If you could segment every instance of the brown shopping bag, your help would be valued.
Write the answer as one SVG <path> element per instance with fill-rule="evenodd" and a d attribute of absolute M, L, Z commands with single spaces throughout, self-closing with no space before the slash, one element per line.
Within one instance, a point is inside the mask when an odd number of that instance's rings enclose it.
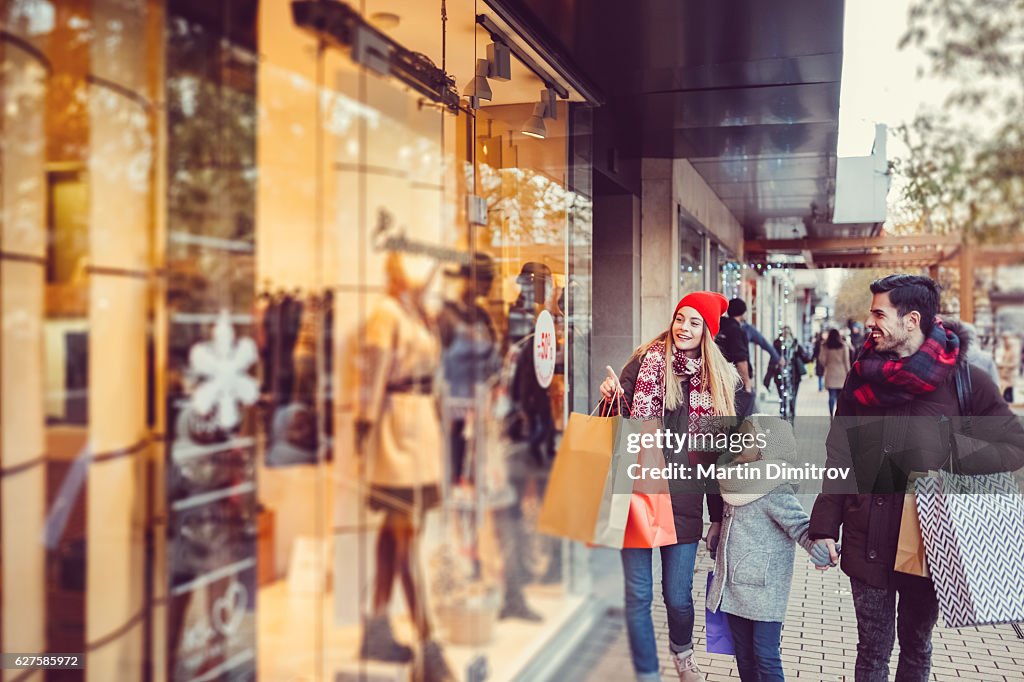
<path fill-rule="evenodd" d="M 622 449 L 615 447 L 635 425 L 623 417 L 609 417 L 571 413 L 553 464 L 543 503 L 538 516 L 537 529 L 544 533 L 586 543 L 621 548 L 629 509 L 630 494 L 615 494 L 615 478 L 620 469 L 618 463 Z"/>
<path fill-rule="evenodd" d="M 903 507 L 894 570 L 900 572 L 925 577 L 929 576 L 926 563 L 925 551 L 915 498 L 914 494 L 906 494 Z"/>

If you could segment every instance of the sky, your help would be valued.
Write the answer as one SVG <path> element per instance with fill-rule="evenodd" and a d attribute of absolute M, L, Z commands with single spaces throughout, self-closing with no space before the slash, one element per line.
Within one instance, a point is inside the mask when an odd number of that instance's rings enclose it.
<path fill-rule="evenodd" d="M 922 106 L 940 107 L 952 88 L 950 84 L 918 75 L 918 70 L 927 67 L 927 59 L 921 50 L 912 46 L 900 50 L 899 41 L 906 29 L 909 0 L 846 0 L 845 7 L 843 68 L 840 101 L 838 156 L 862 156 L 870 154 L 876 121 L 893 127 L 911 119 Z M 902 152 L 899 144 L 890 133 L 888 140 L 888 155 L 890 159 Z"/>
<path fill-rule="evenodd" d="M 890 129 L 887 141 L 887 155 L 890 160 L 906 153 L 906 147 L 892 134 L 891 129 L 904 122 L 909 122 L 922 107 L 940 107 L 952 89 L 949 83 L 918 75 L 927 68 L 927 59 L 921 50 L 913 46 L 900 50 L 899 42 L 906 29 L 910 0 L 846 0 L 845 6 L 843 67 L 840 100 L 838 152 L 839 157 L 870 155 L 873 142 L 875 123 L 885 123 Z M 834 296 L 842 281 L 842 270 L 830 270 L 825 272 L 826 288 Z M 900 191 L 900 179 L 897 175 L 889 191 L 890 210 Z"/>

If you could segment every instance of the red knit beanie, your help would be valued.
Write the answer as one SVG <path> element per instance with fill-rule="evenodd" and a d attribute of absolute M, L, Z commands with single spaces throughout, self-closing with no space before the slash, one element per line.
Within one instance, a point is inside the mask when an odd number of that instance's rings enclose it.
<path fill-rule="evenodd" d="M 717 336 L 720 326 L 721 318 L 728 308 L 728 300 L 721 294 L 709 291 L 699 291 L 688 294 L 681 299 L 674 310 L 672 320 L 682 307 L 691 307 L 698 311 L 712 337 Z"/>

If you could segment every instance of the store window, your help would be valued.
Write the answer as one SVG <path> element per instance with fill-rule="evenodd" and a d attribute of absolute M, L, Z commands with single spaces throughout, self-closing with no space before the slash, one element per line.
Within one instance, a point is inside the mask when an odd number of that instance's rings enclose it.
<path fill-rule="evenodd" d="M 716 288 L 728 298 L 742 297 L 742 291 L 743 277 L 741 265 L 736 261 L 734 256 L 722 245 L 713 246 L 718 250 L 718 263 L 717 272 L 719 281 Z"/>
<path fill-rule="evenodd" d="M 512 55 L 506 80 L 490 77 L 491 99 L 462 97 L 495 43 L 524 43 L 483 2 L 448 0 L 446 10 L 416 2 L 397 15 L 376 4 L 95 0 L 71 3 L 10 3 L 1 50 L 5 66 L 0 251 L 0 309 L 5 323 L 0 340 L 3 497 L 19 518 L 0 517 L 5 580 L 1 637 L 6 651 L 86 651 L 86 666 L 97 679 L 332 679 L 423 664 L 449 667 L 460 680 L 484 669 L 506 676 L 580 607 L 581 548 L 535 533 L 533 524 L 568 410 L 591 402 L 586 390 L 590 330 L 590 159 L 577 137 L 590 131 L 583 99 L 543 60 Z M 360 39 L 357 49 L 302 22 L 301 11 L 329 10 Z"/>
<path fill-rule="evenodd" d="M 705 237 L 704 230 L 686 216 L 680 207 L 678 217 L 679 250 L 680 270 L 680 292 L 687 292 L 705 290 L 704 274 L 705 256 Z"/>

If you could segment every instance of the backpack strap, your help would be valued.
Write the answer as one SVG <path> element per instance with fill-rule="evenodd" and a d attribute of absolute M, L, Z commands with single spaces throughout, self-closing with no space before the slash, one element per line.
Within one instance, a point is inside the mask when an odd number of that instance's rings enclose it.
<path fill-rule="evenodd" d="M 973 388 L 970 374 L 969 363 L 965 362 L 960 362 L 957 366 L 955 377 L 955 384 L 960 414 L 963 417 L 970 417 L 974 416 L 973 402 Z M 969 423 L 969 421 L 965 421 L 965 428 Z"/>

